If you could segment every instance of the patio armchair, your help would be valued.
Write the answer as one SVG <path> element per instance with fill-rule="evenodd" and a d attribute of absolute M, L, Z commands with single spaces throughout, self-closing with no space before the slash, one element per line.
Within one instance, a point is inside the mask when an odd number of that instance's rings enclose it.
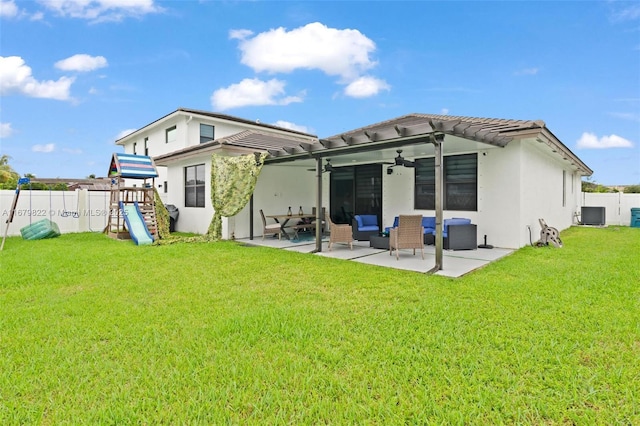
<path fill-rule="evenodd" d="M 377 215 L 355 215 L 352 223 L 353 227 L 353 239 L 360 241 L 368 241 L 371 235 L 378 235 L 380 231 L 378 224 Z"/>
<path fill-rule="evenodd" d="M 477 224 L 471 224 L 471 219 L 463 218 L 453 218 L 451 219 L 445 219 L 443 223 L 443 248 L 447 250 L 473 250 L 477 249 Z M 435 229 L 433 232 L 435 238 Z"/>
<path fill-rule="evenodd" d="M 328 248 L 331 252 L 333 243 L 344 243 L 348 244 L 351 250 L 353 249 L 353 239 L 352 226 L 348 224 L 337 224 L 333 223 L 329 215 L 326 213 L 326 221 L 329 225 L 329 229 L 330 235 Z"/>
<path fill-rule="evenodd" d="M 263 225 L 263 233 L 262 238 L 264 241 L 265 235 L 270 234 L 277 234 L 279 239 L 281 239 L 281 225 L 278 223 L 271 224 L 267 225 L 266 221 L 265 216 L 262 209 L 260 209 L 260 213 Z"/>
<path fill-rule="evenodd" d="M 422 225 L 423 229 L 424 241 L 424 245 L 433 245 L 435 241 L 435 238 L 433 234 L 435 230 L 435 217 L 422 217 Z M 394 228 L 398 226 L 399 218 L 400 217 L 396 216 L 392 227 L 386 227 L 385 230 L 389 235 L 390 229 Z"/>
<path fill-rule="evenodd" d="M 391 256 L 395 248 L 397 261 L 399 258 L 399 249 L 413 249 L 413 254 L 415 255 L 417 249 L 421 249 L 422 259 L 424 259 L 424 238 L 421 215 L 400 215 L 397 227 L 390 229 L 389 244 L 389 252 Z"/>

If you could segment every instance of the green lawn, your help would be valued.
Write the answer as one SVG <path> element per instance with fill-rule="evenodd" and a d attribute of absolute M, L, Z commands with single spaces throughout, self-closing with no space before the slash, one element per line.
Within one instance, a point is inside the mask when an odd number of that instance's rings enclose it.
<path fill-rule="evenodd" d="M 465 424 L 640 424 L 640 228 L 572 228 L 562 233 L 564 249 L 527 247 L 459 280 L 229 242 L 138 246 L 96 234 L 68 234 L 52 240 L 28 241 L 9 237 L 0 256 L 0 424 Z"/>

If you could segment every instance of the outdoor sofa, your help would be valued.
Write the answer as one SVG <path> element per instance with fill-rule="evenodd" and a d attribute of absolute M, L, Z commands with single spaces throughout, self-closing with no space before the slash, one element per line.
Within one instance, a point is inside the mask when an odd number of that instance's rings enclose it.
<path fill-rule="evenodd" d="M 375 236 L 379 234 L 380 230 L 378 223 L 377 215 L 355 215 L 353 221 L 352 225 L 353 231 L 353 236 L 354 240 L 361 241 L 369 241 L 369 237 L 373 235 Z"/>
<path fill-rule="evenodd" d="M 443 248 L 447 250 L 473 250 L 477 249 L 477 224 L 471 224 L 471 220 L 466 218 L 452 218 L 450 219 L 445 219 L 443 223 Z M 431 232 L 435 239 L 435 229 Z"/>

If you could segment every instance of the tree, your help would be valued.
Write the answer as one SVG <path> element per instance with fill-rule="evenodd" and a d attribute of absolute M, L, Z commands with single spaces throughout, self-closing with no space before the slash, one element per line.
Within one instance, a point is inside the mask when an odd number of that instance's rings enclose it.
<path fill-rule="evenodd" d="M 593 182 L 591 175 L 582 181 L 582 192 L 593 193 L 608 193 L 615 192 L 614 190 L 601 184 L 597 184 L 594 180 Z"/>
<path fill-rule="evenodd" d="M 640 184 L 636 185 L 630 185 L 625 187 L 624 192 L 625 193 L 640 193 Z"/>
<path fill-rule="evenodd" d="M 13 189 L 16 187 L 19 175 L 9 164 L 10 157 L 4 153 L 0 158 L 0 189 Z"/>

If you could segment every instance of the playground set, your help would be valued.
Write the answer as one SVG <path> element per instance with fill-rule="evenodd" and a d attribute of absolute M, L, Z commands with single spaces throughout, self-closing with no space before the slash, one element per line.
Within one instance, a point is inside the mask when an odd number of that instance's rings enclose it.
<path fill-rule="evenodd" d="M 159 175 L 152 157 L 119 153 L 113 153 L 108 174 L 110 181 L 110 205 L 107 224 L 103 232 L 113 239 L 131 239 L 138 245 L 150 244 L 159 238 L 155 201 L 154 179 Z M 61 234 L 58 226 L 51 218 L 31 222 L 20 230 L 21 236 L 27 240 L 34 240 L 57 237 Z M 21 191 L 27 184 L 31 190 L 31 183 L 42 183 L 49 184 L 67 181 L 63 179 L 40 179 L 24 177 L 19 179 L 17 184 L 5 229 L 0 250 L 3 250 L 9 227 L 13 220 L 16 212 Z M 59 216 L 78 218 L 80 212 L 67 210 L 65 205 Z M 134 185 L 129 188 L 125 179 L 143 180 L 141 186 Z M 49 211 L 54 212 L 50 205 Z M 74 181 L 85 181 L 82 179 Z"/>
<path fill-rule="evenodd" d="M 146 156 L 118 153 L 114 153 L 112 157 L 108 175 L 111 179 L 111 187 L 109 220 L 104 232 L 110 237 L 116 239 L 131 239 L 138 245 L 150 244 L 159 237 L 155 201 L 154 181 L 158 174 L 153 158 Z M 142 186 L 126 186 L 124 179 L 131 179 L 142 180 Z"/>

